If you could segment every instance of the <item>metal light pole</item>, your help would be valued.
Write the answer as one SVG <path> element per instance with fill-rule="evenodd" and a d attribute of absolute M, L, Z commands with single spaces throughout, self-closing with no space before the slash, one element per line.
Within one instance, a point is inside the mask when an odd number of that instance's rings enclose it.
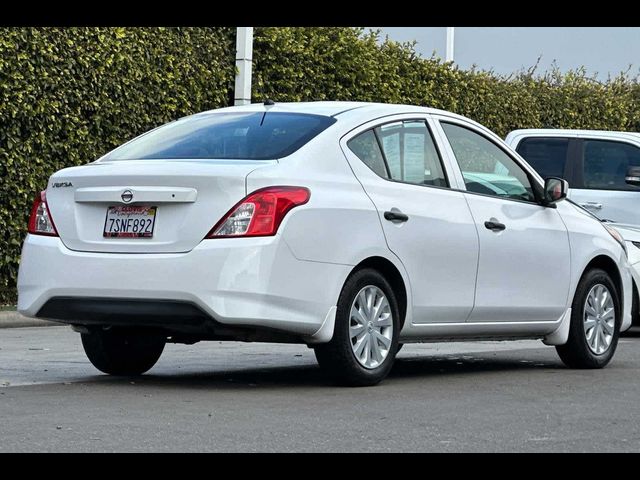
<path fill-rule="evenodd" d="M 447 27 L 446 36 L 446 49 L 445 62 L 452 62 L 454 59 L 454 27 Z"/>
<path fill-rule="evenodd" d="M 235 80 L 234 105 L 246 105 L 251 103 L 252 66 L 253 34 L 253 27 L 237 27 L 236 50 L 236 64 L 237 72 Z"/>

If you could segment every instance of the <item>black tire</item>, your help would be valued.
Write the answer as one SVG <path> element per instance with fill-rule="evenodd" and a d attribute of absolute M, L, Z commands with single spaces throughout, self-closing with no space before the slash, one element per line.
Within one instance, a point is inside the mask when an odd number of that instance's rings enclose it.
<path fill-rule="evenodd" d="M 86 355 L 94 366 L 99 370 L 107 374 L 119 376 L 128 376 L 141 375 L 153 367 L 162 354 L 166 342 L 166 338 L 154 332 L 136 331 L 129 331 L 125 329 L 96 329 L 81 335 L 82 342 Z"/>
<path fill-rule="evenodd" d="M 369 386 L 376 385 L 387 376 L 392 367 L 398 347 L 398 339 L 400 320 L 399 310 L 396 298 L 392 288 L 385 278 L 377 270 L 366 268 L 356 272 L 345 282 L 338 301 L 333 339 L 325 344 L 318 345 L 314 347 L 316 357 L 322 369 L 328 372 L 339 384 L 349 386 Z M 365 287 L 370 285 L 377 287 L 383 292 L 389 304 L 392 318 L 392 329 L 391 344 L 387 355 L 381 363 L 375 368 L 366 368 L 357 360 L 352 348 L 351 339 L 349 333 L 351 306 L 359 292 Z"/>
<path fill-rule="evenodd" d="M 564 364 L 571 368 L 584 369 L 593 369 L 602 368 L 610 362 L 616 350 L 620 333 L 621 319 L 621 311 L 618 291 L 609 274 L 602 269 L 591 269 L 584 274 L 578 285 L 572 305 L 572 311 L 568 343 L 555 347 Z M 611 342 L 607 350 L 600 354 L 595 354 L 588 345 L 584 325 L 585 303 L 590 290 L 598 284 L 604 285 L 612 295 L 615 312 L 615 322 Z"/>

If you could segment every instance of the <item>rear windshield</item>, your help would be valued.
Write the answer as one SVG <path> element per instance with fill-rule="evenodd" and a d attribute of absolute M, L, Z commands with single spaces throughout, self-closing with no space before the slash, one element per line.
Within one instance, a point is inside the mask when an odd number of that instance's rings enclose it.
<path fill-rule="evenodd" d="M 277 112 L 257 113 L 209 113 L 193 115 L 167 124 L 139 137 L 107 154 L 102 160 L 177 159 L 242 159 L 253 160 L 276 159 L 290 155 L 335 122 L 334 118 L 318 115 Z"/>

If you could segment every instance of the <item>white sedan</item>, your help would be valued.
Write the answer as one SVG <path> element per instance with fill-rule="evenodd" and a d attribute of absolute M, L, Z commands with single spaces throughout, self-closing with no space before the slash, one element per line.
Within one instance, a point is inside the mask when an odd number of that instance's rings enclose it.
<path fill-rule="evenodd" d="M 168 124 L 136 138 L 89 164 L 57 171 L 34 203 L 19 270 L 19 312 L 68 324 L 79 332 L 89 360 L 101 371 L 115 375 L 142 374 L 156 363 L 166 342 L 189 343 L 205 340 L 233 340 L 305 343 L 314 349 L 319 363 L 344 385 L 375 385 L 389 373 L 401 343 L 474 339 L 539 339 L 555 347 L 568 367 L 603 368 L 613 357 L 620 332 L 631 323 L 632 283 L 626 248 L 617 231 L 564 200 L 567 182 L 556 178 L 543 179 L 496 135 L 472 120 L 447 112 L 415 106 L 334 102 L 263 104 L 206 111 Z"/>

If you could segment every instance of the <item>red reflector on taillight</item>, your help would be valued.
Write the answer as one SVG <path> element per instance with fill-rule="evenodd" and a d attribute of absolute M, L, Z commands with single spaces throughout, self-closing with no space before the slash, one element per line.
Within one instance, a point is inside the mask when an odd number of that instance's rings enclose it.
<path fill-rule="evenodd" d="M 303 187 L 280 186 L 276 187 L 268 187 L 255 191 L 233 207 L 213 228 L 205 238 L 245 237 L 256 236 L 270 236 L 275 235 L 284 217 L 292 208 L 307 203 L 310 197 L 310 191 Z"/>
<path fill-rule="evenodd" d="M 38 194 L 34 200 L 28 225 L 28 232 L 35 235 L 58 236 L 57 232 L 46 201 L 46 191 L 43 191 Z"/>

